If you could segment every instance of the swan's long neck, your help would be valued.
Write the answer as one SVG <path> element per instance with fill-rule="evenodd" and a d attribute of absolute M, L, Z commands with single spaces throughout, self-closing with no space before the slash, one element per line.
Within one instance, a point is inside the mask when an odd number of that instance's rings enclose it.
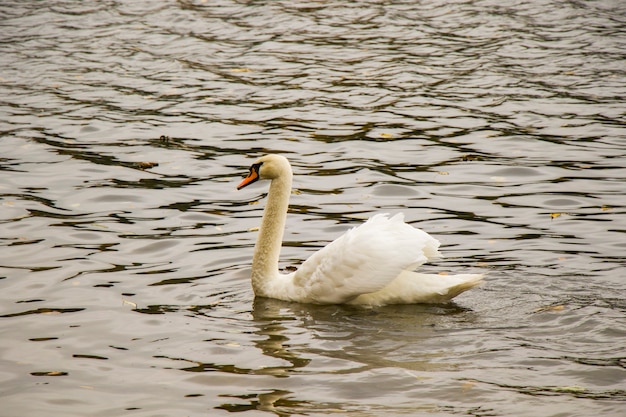
<path fill-rule="evenodd" d="M 251 280 L 255 294 L 263 296 L 266 293 L 265 288 L 268 281 L 278 276 L 278 265 L 290 195 L 292 183 L 292 174 L 290 169 L 271 181 L 267 201 L 258 235 L 253 258 Z"/>

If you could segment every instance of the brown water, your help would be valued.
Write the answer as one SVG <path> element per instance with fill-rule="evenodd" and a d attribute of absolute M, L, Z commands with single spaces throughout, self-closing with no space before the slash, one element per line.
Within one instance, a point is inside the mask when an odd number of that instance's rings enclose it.
<path fill-rule="evenodd" d="M 626 7 L 622 1 L 582 1 L 264 2 L 173 1 L 1 2 L 0 9 L 0 416 L 212 416 L 216 415 L 484 416 L 619 416 L 626 408 L 626 64 Z M 290 157 L 296 176 L 281 266 L 292 266 L 374 212 L 404 212 L 408 221 L 441 239 L 446 258 L 423 270 L 488 272 L 487 283 L 444 306 L 394 306 L 377 309 L 292 304 L 254 298 L 249 285 L 250 259 L 267 187 L 259 185 L 237 192 L 235 187 L 255 157 L 274 151 Z"/>

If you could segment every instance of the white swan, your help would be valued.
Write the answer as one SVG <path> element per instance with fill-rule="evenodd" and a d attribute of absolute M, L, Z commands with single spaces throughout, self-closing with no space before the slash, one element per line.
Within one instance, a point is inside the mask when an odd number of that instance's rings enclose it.
<path fill-rule="evenodd" d="M 440 256 L 438 250 L 439 242 L 428 234 L 405 223 L 401 213 L 389 218 L 387 214 L 375 215 L 361 225 L 351 230 L 314 254 L 302 264 L 297 271 L 287 274 L 278 273 L 278 263 L 292 183 L 292 169 L 287 159 L 279 155 L 265 155 L 252 164 L 248 175 L 236 188 L 240 189 L 258 180 L 271 179 L 267 201 L 253 256 L 251 278 L 254 295 L 288 301 L 321 304 L 354 304 L 376 306 L 391 304 L 434 303 L 445 302 L 480 283 L 482 279 L 482 274 L 443 275 L 419 274 L 411 271 L 426 261 Z"/>

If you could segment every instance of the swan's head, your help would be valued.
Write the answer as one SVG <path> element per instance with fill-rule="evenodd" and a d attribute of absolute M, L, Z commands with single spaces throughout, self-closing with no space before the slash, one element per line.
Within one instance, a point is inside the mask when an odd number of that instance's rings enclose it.
<path fill-rule="evenodd" d="M 248 176 L 236 187 L 240 189 L 259 180 L 265 180 L 267 179 L 272 180 L 285 175 L 291 176 L 292 174 L 290 165 L 287 159 L 281 155 L 269 154 L 258 159 L 251 165 Z"/>

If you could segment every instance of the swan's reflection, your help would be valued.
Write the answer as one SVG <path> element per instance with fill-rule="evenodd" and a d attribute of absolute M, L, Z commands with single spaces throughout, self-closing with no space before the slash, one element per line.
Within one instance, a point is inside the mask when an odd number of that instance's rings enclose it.
<path fill-rule="evenodd" d="M 258 326 L 256 333 L 267 337 L 255 343 L 265 355 L 291 362 L 291 367 L 270 368 L 266 371 L 283 376 L 296 369 L 306 367 L 316 355 L 350 362 L 347 369 L 336 369 L 329 372 L 352 372 L 355 368 L 398 367 L 407 370 L 427 371 L 451 366 L 447 364 L 433 364 L 432 359 L 447 355 L 445 343 L 434 349 L 424 349 L 424 343 L 433 348 L 432 339 L 440 339 L 454 316 L 465 322 L 472 320 L 473 313 L 454 304 L 440 305 L 411 305 L 389 306 L 377 309 L 367 309 L 357 306 L 300 304 L 259 297 L 254 300 L 252 315 Z M 301 333 L 304 328 L 308 343 L 297 345 L 290 341 L 288 333 Z"/>
<path fill-rule="evenodd" d="M 302 357 L 290 350 L 289 339 L 285 334 L 288 328 L 284 325 L 285 320 L 294 320 L 287 317 L 282 312 L 281 304 L 291 304 L 282 301 L 262 298 L 257 297 L 254 302 L 252 313 L 255 321 L 258 322 L 258 330 L 253 333 L 267 337 L 254 343 L 262 351 L 264 355 L 290 362 L 292 366 L 277 366 L 264 368 L 262 373 L 286 377 L 290 370 L 306 367 L 310 363 L 310 359 Z"/>
<path fill-rule="evenodd" d="M 256 410 L 270 412 L 280 417 L 286 417 L 294 415 L 304 415 L 303 410 L 314 408 L 314 405 L 307 401 L 303 401 L 292 399 L 293 393 L 287 390 L 271 390 L 267 392 L 249 394 L 238 396 L 223 396 L 230 397 L 248 401 L 248 404 L 234 403 L 227 403 L 215 408 L 226 410 L 230 412 L 238 412 Z"/>
<path fill-rule="evenodd" d="M 454 367 L 450 362 L 439 363 L 434 360 L 448 355 L 445 341 L 441 340 L 424 348 L 427 341 L 444 337 L 447 332 L 437 333 L 445 326 L 449 326 L 453 320 L 471 320 L 473 313 L 454 304 L 442 306 L 417 305 L 407 306 L 391 306 L 378 309 L 369 309 L 353 306 L 300 304 L 258 297 L 253 302 L 253 333 L 263 337 L 254 344 L 265 355 L 289 365 L 258 368 L 253 373 L 285 378 L 305 375 L 311 377 L 311 383 L 319 383 L 322 373 L 326 381 L 334 375 L 341 379 L 357 380 L 370 370 L 385 369 L 397 369 L 400 374 L 408 373 L 420 380 L 419 372 L 429 371 Z M 325 412 L 343 410 L 344 404 L 326 402 L 322 403 L 312 402 L 299 398 L 302 393 L 291 391 L 289 382 L 275 383 L 268 381 L 267 389 L 256 389 L 240 395 L 222 395 L 236 400 L 217 407 L 232 412 L 261 410 L 285 417 L 314 410 Z M 364 389 L 358 384 L 353 384 L 355 390 Z M 345 389 L 352 384 L 340 384 Z"/>

